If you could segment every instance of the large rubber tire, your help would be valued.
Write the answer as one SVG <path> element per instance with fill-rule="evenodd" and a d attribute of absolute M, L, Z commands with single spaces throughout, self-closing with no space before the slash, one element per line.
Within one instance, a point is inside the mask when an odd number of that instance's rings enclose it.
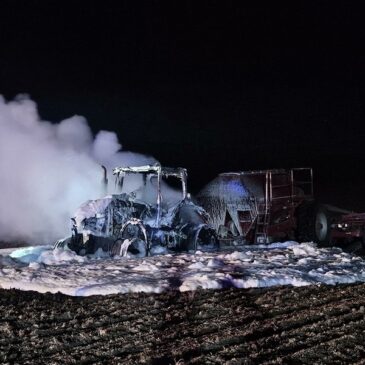
<path fill-rule="evenodd" d="M 299 242 L 305 242 L 312 241 L 319 244 L 326 245 L 330 242 L 331 234 L 331 223 L 333 218 L 331 214 L 324 205 L 313 202 L 307 202 L 298 207 L 296 216 L 297 220 L 297 232 L 296 237 Z"/>
<path fill-rule="evenodd" d="M 127 252 L 137 257 L 145 257 L 147 254 L 146 244 L 144 240 L 143 240 L 136 237 L 129 240 L 127 249 L 124 253 L 124 255 L 121 251 L 121 249 L 125 240 L 121 239 L 116 240 L 111 248 L 110 252 L 111 256 L 121 256 L 126 256 Z"/>
<path fill-rule="evenodd" d="M 219 240 L 215 232 L 211 229 L 204 227 L 203 226 L 200 230 L 195 233 L 193 247 L 194 251 L 200 250 L 205 251 L 215 251 L 219 249 Z"/>
<path fill-rule="evenodd" d="M 150 248 L 148 244 L 146 231 L 144 227 L 141 223 L 139 224 L 126 223 L 126 224 L 115 241 L 111 248 L 111 256 L 120 255 L 123 244 L 127 238 L 130 243 L 128 248 L 128 252 L 139 257 L 143 257 L 149 255 Z"/>

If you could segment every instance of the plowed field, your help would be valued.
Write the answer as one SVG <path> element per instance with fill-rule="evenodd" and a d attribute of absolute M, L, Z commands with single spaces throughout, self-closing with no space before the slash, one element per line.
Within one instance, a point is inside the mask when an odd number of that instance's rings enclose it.
<path fill-rule="evenodd" d="M 156 295 L 136 294 L 88 297 L 84 298 L 0 289 L 0 362 L 5 363 L 89 364 L 93 363 L 128 364 L 140 363 L 159 364 L 243 364 L 270 363 L 321 364 L 364 363 L 365 353 L 365 284 L 332 287 L 326 286 L 293 288 L 285 287 L 262 290 L 242 290 L 234 289 L 218 291 L 176 292 Z"/>

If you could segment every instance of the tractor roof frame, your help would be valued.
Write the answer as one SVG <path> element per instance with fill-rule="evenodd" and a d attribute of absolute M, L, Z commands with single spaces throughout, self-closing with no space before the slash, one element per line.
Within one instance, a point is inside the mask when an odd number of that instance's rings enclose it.
<path fill-rule="evenodd" d="M 153 165 L 134 166 L 126 167 L 118 167 L 113 169 L 113 175 L 116 175 L 116 182 L 117 180 L 122 187 L 124 178 L 128 174 L 143 174 L 145 178 L 145 184 L 146 182 L 146 176 L 148 175 L 157 176 L 157 212 L 158 210 L 157 219 L 157 226 L 161 216 L 161 204 L 162 200 L 161 189 L 161 181 L 162 177 L 168 178 L 169 177 L 174 177 L 179 179 L 182 183 L 182 201 L 187 197 L 187 169 L 179 167 L 177 168 L 163 167 L 157 163 Z"/>

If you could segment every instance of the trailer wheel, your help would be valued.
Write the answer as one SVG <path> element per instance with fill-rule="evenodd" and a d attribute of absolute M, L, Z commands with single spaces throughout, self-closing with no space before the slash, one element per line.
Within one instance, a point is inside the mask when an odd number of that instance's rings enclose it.
<path fill-rule="evenodd" d="M 331 222 L 332 218 L 331 214 L 324 205 L 318 204 L 314 202 L 309 202 L 301 205 L 297 210 L 297 240 L 301 242 L 310 241 L 322 244 L 327 244 L 330 240 L 331 226 Z"/>

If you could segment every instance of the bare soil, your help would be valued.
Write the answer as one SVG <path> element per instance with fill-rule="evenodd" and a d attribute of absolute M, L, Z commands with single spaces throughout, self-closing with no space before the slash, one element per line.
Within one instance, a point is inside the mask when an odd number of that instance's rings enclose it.
<path fill-rule="evenodd" d="M 122 364 L 265 364 L 316 364 L 364 363 L 365 355 L 365 284 L 334 286 L 317 286 L 297 288 L 283 287 L 264 290 L 241 290 L 201 291 L 186 293 L 173 292 L 158 295 L 138 294 L 99 296 L 81 298 L 14 290 L 0 290 L 0 363 L 49 364 L 86 364 L 99 363 Z"/>

